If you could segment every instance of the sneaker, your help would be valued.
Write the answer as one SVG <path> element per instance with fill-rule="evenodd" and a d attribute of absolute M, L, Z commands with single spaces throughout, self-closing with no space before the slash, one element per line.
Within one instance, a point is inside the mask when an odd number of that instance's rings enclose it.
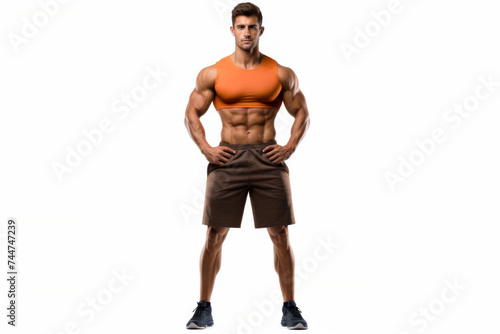
<path fill-rule="evenodd" d="M 194 314 L 188 322 L 186 326 L 187 329 L 203 329 L 212 326 L 214 323 L 212 316 L 212 312 L 211 303 L 203 300 L 199 300 L 201 301 L 196 303 L 199 305 L 193 310 Z"/>
<path fill-rule="evenodd" d="M 308 329 L 307 323 L 301 315 L 301 311 L 296 305 L 295 300 L 291 300 L 284 303 L 282 308 L 283 314 L 281 322 L 281 325 L 286 327 L 292 330 L 304 329 Z"/>

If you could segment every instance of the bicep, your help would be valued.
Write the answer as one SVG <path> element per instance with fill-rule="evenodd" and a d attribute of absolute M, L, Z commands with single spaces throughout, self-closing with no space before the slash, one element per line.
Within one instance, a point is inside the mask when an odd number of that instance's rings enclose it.
<path fill-rule="evenodd" d="M 195 113 L 199 117 L 206 113 L 212 102 L 215 94 L 211 78 L 210 73 L 207 73 L 207 70 L 202 70 L 198 76 L 196 80 L 196 85 L 191 94 L 189 98 L 188 107 L 187 105 L 186 113 Z"/>
<path fill-rule="evenodd" d="M 299 87 L 298 79 L 295 73 L 289 68 L 283 87 L 282 94 L 282 98 L 285 106 L 287 110 L 291 115 L 295 117 L 298 112 L 302 110 L 307 112 L 307 107 L 305 97 Z"/>
<path fill-rule="evenodd" d="M 213 99 L 214 95 L 213 91 L 206 89 L 202 90 L 195 88 L 191 94 L 189 100 L 188 105 L 187 112 L 195 112 L 197 115 L 199 117 L 206 113 Z"/>

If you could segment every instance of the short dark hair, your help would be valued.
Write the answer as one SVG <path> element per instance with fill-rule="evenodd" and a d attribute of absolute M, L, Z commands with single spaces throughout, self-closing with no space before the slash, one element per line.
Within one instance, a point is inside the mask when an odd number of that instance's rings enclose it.
<path fill-rule="evenodd" d="M 237 16 L 257 16 L 259 25 L 259 27 L 262 27 L 262 23 L 263 19 L 262 14 L 259 7 L 250 2 L 246 2 L 244 3 L 240 3 L 233 8 L 232 13 L 232 23 L 234 27 L 235 20 Z"/>

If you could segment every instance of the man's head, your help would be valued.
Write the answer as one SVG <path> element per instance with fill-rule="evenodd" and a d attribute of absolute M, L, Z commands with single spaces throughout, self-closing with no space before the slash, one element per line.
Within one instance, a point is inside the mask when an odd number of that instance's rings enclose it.
<path fill-rule="evenodd" d="M 262 34 L 264 30 L 262 26 L 262 14 L 259 7 L 249 2 L 239 4 L 232 10 L 232 24 L 231 31 L 235 39 L 237 46 L 244 50 L 250 51 L 258 45 L 259 38 Z"/>
<path fill-rule="evenodd" d="M 244 2 L 246 3 L 241 3 L 234 7 L 232 11 L 232 23 L 234 28 L 235 24 L 236 17 L 241 16 L 245 16 L 249 17 L 252 16 L 256 16 L 258 20 L 259 28 L 262 27 L 262 23 L 263 19 L 262 14 L 259 7 L 249 2 Z"/>

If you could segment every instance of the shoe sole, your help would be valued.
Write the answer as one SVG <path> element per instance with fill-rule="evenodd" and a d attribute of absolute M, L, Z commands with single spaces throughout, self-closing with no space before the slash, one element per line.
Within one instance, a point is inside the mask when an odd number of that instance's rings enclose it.
<path fill-rule="evenodd" d="M 299 323 L 294 326 L 289 326 L 283 325 L 281 326 L 286 327 L 291 330 L 307 330 L 308 328 L 308 327 L 303 325 L 302 323 Z"/>
<path fill-rule="evenodd" d="M 204 329 L 208 327 L 210 327 L 214 324 L 207 325 L 206 327 L 196 325 L 194 322 L 189 323 L 186 327 L 188 329 Z"/>

